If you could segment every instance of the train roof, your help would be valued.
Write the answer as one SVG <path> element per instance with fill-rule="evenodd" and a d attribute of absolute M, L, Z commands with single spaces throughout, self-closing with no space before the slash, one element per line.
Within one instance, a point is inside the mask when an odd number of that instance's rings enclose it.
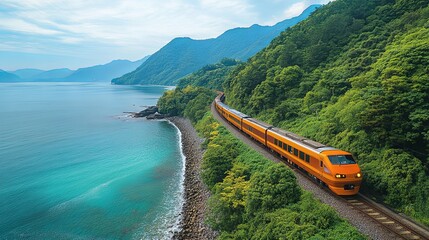
<path fill-rule="evenodd" d="M 215 99 L 215 101 L 220 102 L 222 102 L 224 98 L 225 98 L 223 94 L 222 95 L 218 95 Z"/>
<path fill-rule="evenodd" d="M 241 118 L 248 118 L 249 116 L 234 109 L 230 109 L 232 108 L 228 109 L 233 113 L 240 117 Z"/>
<path fill-rule="evenodd" d="M 259 120 L 252 118 L 248 117 L 250 118 L 246 118 L 246 120 L 248 120 L 261 126 L 265 128 L 272 128 L 273 126 L 269 124 Z"/>
<path fill-rule="evenodd" d="M 222 107 L 228 109 L 229 110 L 230 109 L 229 106 L 220 101 L 221 102 L 216 103 L 218 104 Z"/>
<path fill-rule="evenodd" d="M 236 110 L 231 108 L 227 105 L 220 101 L 217 103 L 224 108 L 235 114 L 241 118 L 245 118 L 249 117 L 249 116 Z"/>
<path fill-rule="evenodd" d="M 319 153 L 329 150 L 336 150 L 338 149 L 323 144 L 301 136 L 296 134 L 289 131 L 285 131 L 285 130 L 278 128 L 274 127 L 269 130 L 276 133 L 279 135 L 284 136 L 295 141 L 296 142 L 309 148 Z"/>

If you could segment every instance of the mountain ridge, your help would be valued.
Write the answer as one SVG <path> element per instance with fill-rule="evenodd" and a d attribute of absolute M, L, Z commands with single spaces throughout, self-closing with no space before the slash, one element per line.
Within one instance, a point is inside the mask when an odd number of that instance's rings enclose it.
<path fill-rule="evenodd" d="M 43 72 L 45 72 L 44 70 L 31 68 L 28 68 L 24 69 L 20 69 L 13 71 L 7 71 L 10 73 L 14 74 L 18 76 L 22 79 L 27 79 L 32 77 Z"/>
<path fill-rule="evenodd" d="M 15 74 L 11 73 L 8 72 L 0 69 L 0 82 L 18 82 L 22 79 L 20 77 Z"/>
<path fill-rule="evenodd" d="M 144 62 L 145 58 L 138 60 L 133 62 L 129 60 L 114 60 L 106 64 L 91 66 L 93 67 L 80 68 L 75 71 L 68 76 L 64 78 L 66 82 L 67 81 L 73 81 L 96 82 L 106 82 L 110 81 L 112 77 L 117 77 L 134 70 Z"/>
<path fill-rule="evenodd" d="M 245 28 L 241 27 L 228 30 L 215 38 L 200 40 L 195 40 L 188 37 L 180 37 L 172 40 L 149 58 L 149 59 L 134 71 L 118 78 L 112 80 L 112 84 L 149 84 L 172 85 L 176 84 L 179 79 L 191 73 L 208 64 L 214 64 L 224 58 L 232 58 L 244 61 L 267 46 L 271 40 L 280 34 L 280 32 L 306 18 L 321 5 L 311 5 L 298 16 L 293 18 L 284 20 L 272 26 L 263 26 L 256 24 Z"/>
<path fill-rule="evenodd" d="M 43 70 L 30 68 L 24 69 L 20 69 L 13 71 L 3 71 L 10 74 L 13 74 L 8 77 L 13 79 L 14 82 L 81 82 L 109 82 L 112 78 L 117 77 L 134 70 L 150 57 L 150 55 L 136 61 L 133 61 L 121 59 L 113 60 L 109 63 L 103 64 L 71 70 L 67 68 L 62 68 L 47 70 Z M 13 75 L 18 77 L 18 78 L 13 77 Z"/>

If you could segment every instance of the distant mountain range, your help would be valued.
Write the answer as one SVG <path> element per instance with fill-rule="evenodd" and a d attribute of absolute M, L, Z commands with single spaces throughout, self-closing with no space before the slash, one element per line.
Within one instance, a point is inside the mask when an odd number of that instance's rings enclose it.
<path fill-rule="evenodd" d="M 61 79 L 65 78 L 74 72 L 74 71 L 67 68 L 62 68 L 60 69 L 55 69 L 47 71 L 44 71 L 30 78 L 31 79 L 34 81 L 45 81 Z"/>
<path fill-rule="evenodd" d="M 180 78 L 199 69 L 205 65 L 219 62 L 222 58 L 230 58 L 245 61 L 268 45 L 271 41 L 283 31 L 308 17 L 311 13 L 322 5 L 313 5 L 308 8 L 300 15 L 296 17 L 282 21 L 273 26 L 267 26 L 253 25 L 248 28 L 237 28 L 229 30 L 218 37 L 213 39 L 201 40 L 196 40 L 189 38 L 176 38 L 158 51 L 133 72 L 128 73 L 121 77 L 111 80 L 115 84 L 150 84 L 175 85 Z"/>
<path fill-rule="evenodd" d="M 127 60 L 115 60 L 109 63 L 85 68 L 80 68 L 74 71 L 67 68 L 55 69 L 46 71 L 38 69 L 24 69 L 8 72 L 0 70 L 0 82 L 108 82 L 112 79 L 134 70 L 150 57 L 148 56 L 144 58 L 134 62 Z"/>
<path fill-rule="evenodd" d="M 143 63 L 148 57 L 134 62 L 126 60 L 115 60 L 107 64 L 103 65 L 99 65 L 91 67 L 78 69 L 64 79 L 67 81 L 74 81 L 97 82 L 107 82 L 114 78 L 133 71 Z"/>
<path fill-rule="evenodd" d="M 15 75 L 22 79 L 29 79 L 35 76 L 44 72 L 45 72 L 44 70 L 36 69 L 19 69 L 19 70 L 8 72 Z"/>
<path fill-rule="evenodd" d="M 2 70 L 0 70 L 0 82 L 18 82 L 22 79 L 16 75 L 12 73 L 7 72 Z"/>

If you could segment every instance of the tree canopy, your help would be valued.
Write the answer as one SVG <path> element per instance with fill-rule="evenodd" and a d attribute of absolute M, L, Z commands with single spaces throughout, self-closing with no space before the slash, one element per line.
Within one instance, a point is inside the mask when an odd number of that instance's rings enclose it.
<path fill-rule="evenodd" d="M 234 108 L 267 122 L 315 140 L 352 152 L 357 158 L 364 172 L 364 191 L 371 192 L 390 205 L 429 225 L 429 194 L 426 187 L 429 183 L 429 83 L 429 9 L 427 1 L 419 0 L 402 1 L 398 0 L 337 0 L 317 10 L 306 20 L 282 33 L 265 49 L 254 56 L 246 63 L 234 69 L 224 83 L 227 103 Z M 378 168 L 388 154 L 395 152 L 394 168 Z M 391 182 L 406 186 L 412 190 L 407 193 L 396 189 L 386 180 L 388 175 Z M 409 169 L 408 163 L 413 163 L 413 170 L 405 175 L 395 175 L 396 168 Z M 412 171 L 413 178 L 407 177 Z"/>
<path fill-rule="evenodd" d="M 315 11 L 308 19 L 285 31 L 272 41 L 270 45 L 243 64 L 239 64 L 225 72 L 209 67 L 199 73 L 207 73 L 214 69 L 216 73 L 202 80 L 212 88 L 220 83 L 215 78 L 221 79 L 227 102 L 230 106 L 254 117 L 309 138 L 354 153 L 364 175 L 363 191 L 372 194 L 393 207 L 429 226 L 429 83 L 429 3 L 425 0 L 336 0 Z M 261 166 L 253 155 L 245 153 L 230 159 L 222 174 L 224 180 L 238 161 L 249 162 L 248 168 L 251 173 L 255 171 L 261 174 L 267 166 Z M 257 233 L 249 219 L 244 225 L 245 218 L 234 218 L 234 237 Z M 209 132 L 208 139 L 215 139 L 223 130 L 208 131 L 214 123 L 201 127 Z M 250 180 L 250 188 L 240 192 L 252 198 L 256 176 Z M 179 109 L 184 109 L 189 100 L 175 102 L 174 98 L 169 99 Z M 272 232 L 280 231 L 276 224 L 266 226 Z M 275 218 L 277 214 L 273 213 L 258 220 Z M 244 214 L 244 209 L 249 206 L 247 201 L 244 208 L 236 208 L 240 214 Z M 211 183 L 215 186 L 223 181 L 219 178 Z M 261 207 L 266 198 L 257 200 Z M 183 84 L 200 84 L 193 80 Z M 181 96 L 183 90 L 178 90 L 177 97 Z M 236 181 L 249 181 L 244 178 Z M 225 76 L 218 78 L 217 73 Z M 191 95 L 191 99 L 198 95 Z M 236 182 L 230 179 L 231 184 Z"/>

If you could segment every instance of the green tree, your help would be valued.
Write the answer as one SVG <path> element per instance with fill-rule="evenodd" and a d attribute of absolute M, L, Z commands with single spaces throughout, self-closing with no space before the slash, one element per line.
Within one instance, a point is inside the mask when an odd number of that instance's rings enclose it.
<path fill-rule="evenodd" d="M 233 168 L 229 171 L 224 179 L 215 186 L 215 193 L 208 203 L 211 210 L 207 218 L 208 222 L 215 230 L 232 231 L 241 223 L 243 222 L 243 219 L 248 191 L 250 186 L 248 168 L 242 164 L 235 164 Z"/>
<path fill-rule="evenodd" d="M 249 191 L 247 204 L 248 204 L 246 209 L 249 215 L 252 215 L 260 211 L 271 211 L 275 209 L 281 208 L 293 203 L 299 201 L 301 194 L 301 190 L 297 184 L 296 179 L 292 172 L 283 165 L 277 164 L 264 170 L 264 171 L 255 173 L 251 178 L 251 187 Z"/>
<path fill-rule="evenodd" d="M 312 139 L 353 153 L 363 168 L 366 181 L 363 189 L 376 189 L 375 194 L 399 211 L 403 211 L 423 222 L 429 222 L 429 217 L 425 208 L 429 194 L 425 189 L 428 181 L 429 166 L 429 85 L 426 81 L 429 77 L 429 45 L 427 39 L 429 39 L 429 2 L 420 0 L 404 1 L 382 0 L 339 0 L 326 5 L 315 12 L 306 20 L 283 32 L 265 49 L 231 72 L 224 85 L 228 104 L 232 107 L 259 119 Z M 409 169 L 407 163 L 401 160 L 405 153 L 417 167 L 414 172 L 416 178 L 412 181 L 422 192 L 410 191 L 402 201 L 394 200 L 403 193 L 387 188 L 388 184 L 377 185 L 377 180 L 392 178 L 391 183 L 409 185 L 408 179 L 392 175 L 385 171 L 375 171 L 386 154 L 392 151 L 400 151 L 401 159 L 394 158 L 400 165 L 393 164 L 399 169 Z"/>

